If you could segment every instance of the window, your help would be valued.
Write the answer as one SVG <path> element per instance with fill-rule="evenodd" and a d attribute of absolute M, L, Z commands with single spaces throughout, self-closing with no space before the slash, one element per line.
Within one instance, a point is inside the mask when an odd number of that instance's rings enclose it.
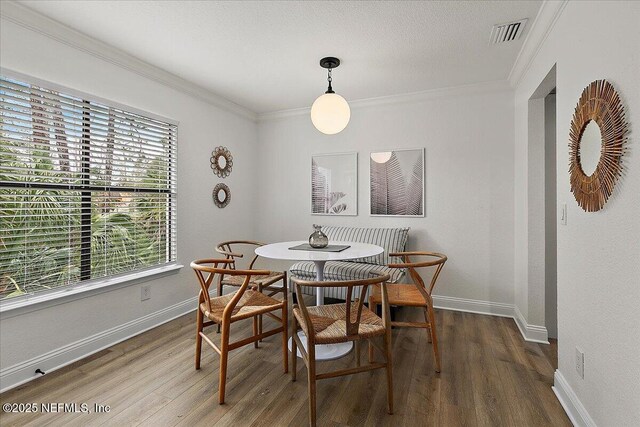
<path fill-rule="evenodd" d="M 4 300 L 84 283 L 92 280 L 134 272 L 176 262 L 176 152 L 177 124 L 104 103 L 0 76 L 0 299 Z"/>

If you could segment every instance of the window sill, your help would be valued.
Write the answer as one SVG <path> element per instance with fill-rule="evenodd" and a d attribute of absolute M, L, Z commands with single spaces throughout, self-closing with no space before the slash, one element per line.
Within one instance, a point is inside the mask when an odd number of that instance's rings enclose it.
<path fill-rule="evenodd" d="M 67 288 L 22 297 L 18 297 L 13 301 L 0 301 L 0 319 L 15 317 L 30 312 L 108 292 L 135 284 L 152 280 L 171 274 L 174 274 L 184 266 L 182 265 L 173 263 L 146 270 L 103 279 L 98 279 L 89 283 L 74 286 Z"/>

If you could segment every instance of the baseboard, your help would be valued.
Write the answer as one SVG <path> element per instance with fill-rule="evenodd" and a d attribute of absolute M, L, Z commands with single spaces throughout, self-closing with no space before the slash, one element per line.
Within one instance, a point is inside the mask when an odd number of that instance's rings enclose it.
<path fill-rule="evenodd" d="M 595 423 L 582 404 L 575 393 L 559 370 L 556 370 L 554 376 L 554 385 L 552 388 L 555 394 L 574 426 L 579 427 L 596 427 Z"/>
<path fill-rule="evenodd" d="M 489 301 L 477 300 L 454 297 L 434 295 L 433 298 L 435 308 L 480 314 L 490 315 L 504 317 L 513 317 L 514 307 L 512 304 L 498 303 Z"/>
<path fill-rule="evenodd" d="M 187 300 L 102 332 L 75 342 L 18 364 L 0 370 L 0 393 L 4 392 L 34 379 L 40 375 L 33 372 L 38 368 L 46 372 L 52 372 L 74 362 L 139 334 L 195 310 L 196 304 L 195 297 Z M 511 304 L 444 296 L 434 295 L 434 307 L 441 309 L 512 318 L 514 319 L 524 339 L 531 342 L 548 343 L 546 327 L 527 324 L 517 307 Z"/>
<path fill-rule="evenodd" d="M 47 373 L 54 371 L 104 349 L 191 312 L 197 307 L 197 298 L 194 297 L 110 329 L 103 331 L 15 365 L 0 370 L 0 393 L 4 392 L 37 378 L 41 375 L 34 373 L 38 368 Z"/>
<path fill-rule="evenodd" d="M 546 328 L 542 326 L 528 324 L 520 312 L 516 305 L 510 304 L 445 296 L 433 295 L 434 308 L 480 314 L 496 316 L 513 318 L 517 325 L 525 341 L 548 344 L 548 337 Z"/>
<path fill-rule="evenodd" d="M 514 306 L 514 319 L 521 333 L 525 339 L 527 341 L 546 344 L 549 344 L 548 337 L 548 332 L 545 326 L 533 325 L 528 324 L 526 320 L 520 311 L 517 306 Z"/>

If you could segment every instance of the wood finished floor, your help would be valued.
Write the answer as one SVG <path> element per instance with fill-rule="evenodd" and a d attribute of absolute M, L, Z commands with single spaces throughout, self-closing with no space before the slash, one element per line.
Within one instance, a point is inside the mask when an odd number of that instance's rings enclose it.
<path fill-rule="evenodd" d="M 304 363 L 298 360 L 298 381 L 293 382 L 282 372 L 280 336 L 268 337 L 257 350 L 251 345 L 231 352 L 225 405 L 217 404 L 218 355 L 203 345 L 202 370 L 196 371 L 193 366 L 195 313 L 180 318 L 1 395 L 0 402 L 50 402 L 99 404 L 111 406 L 109 413 L 17 414 L 0 412 L 0 425 L 51 426 L 137 425 L 168 426 L 218 425 L 223 426 L 303 426 L 308 424 L 307 379 Z M 385 377 L 383 370 L 318 381 L 318 425 L 331 426 L 388 425 L 401 426 L 572 426 L 551 389 L 556 355 L 555 342 L 551 346 L 524 342 L 513 320 L 437 309 L 438 334 L 441 347 L 442 374 L 435 374 L 431 345 L 427 343 L 425 331 L 416 329 L 393 329 L 395 415 L 387 415 Z M 341 360 L 319 363 L 319 372 L 354 365 L 353 352 Z M 232 338 L 248 336 L 251 330 L 251 320 L 232 325 Z M 420 311 L 405 308 L 396 313 L 403 320 L 420 320 Z M 216 340 L 215 329 L 209 333 Z"/>

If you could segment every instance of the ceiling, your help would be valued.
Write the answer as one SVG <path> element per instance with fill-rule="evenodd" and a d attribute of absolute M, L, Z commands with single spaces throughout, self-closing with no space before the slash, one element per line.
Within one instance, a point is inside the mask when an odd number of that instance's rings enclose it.
<path fill-rule="evenodd" d="M 325 56 L 338 56 L 343 64 L 333 72 L 334 90 L 349 100 L 361 99 L 506 79 L 542 2 L 538 1 L 433 1 L 425 2 L 295 1 L 290 2 L 252 1 L 215 2 L 210 1 L 36 1 L 20 1 L 28 7 L 147 62 L 192 82 L 257 113 L 263 113 L 309 106 L 326 88 L 326 71 L 319 66 L 319 59 Z M 529 17 L 525 32 L 519 40 L 501 45 L 488 45 L 492 25 Z"/>

